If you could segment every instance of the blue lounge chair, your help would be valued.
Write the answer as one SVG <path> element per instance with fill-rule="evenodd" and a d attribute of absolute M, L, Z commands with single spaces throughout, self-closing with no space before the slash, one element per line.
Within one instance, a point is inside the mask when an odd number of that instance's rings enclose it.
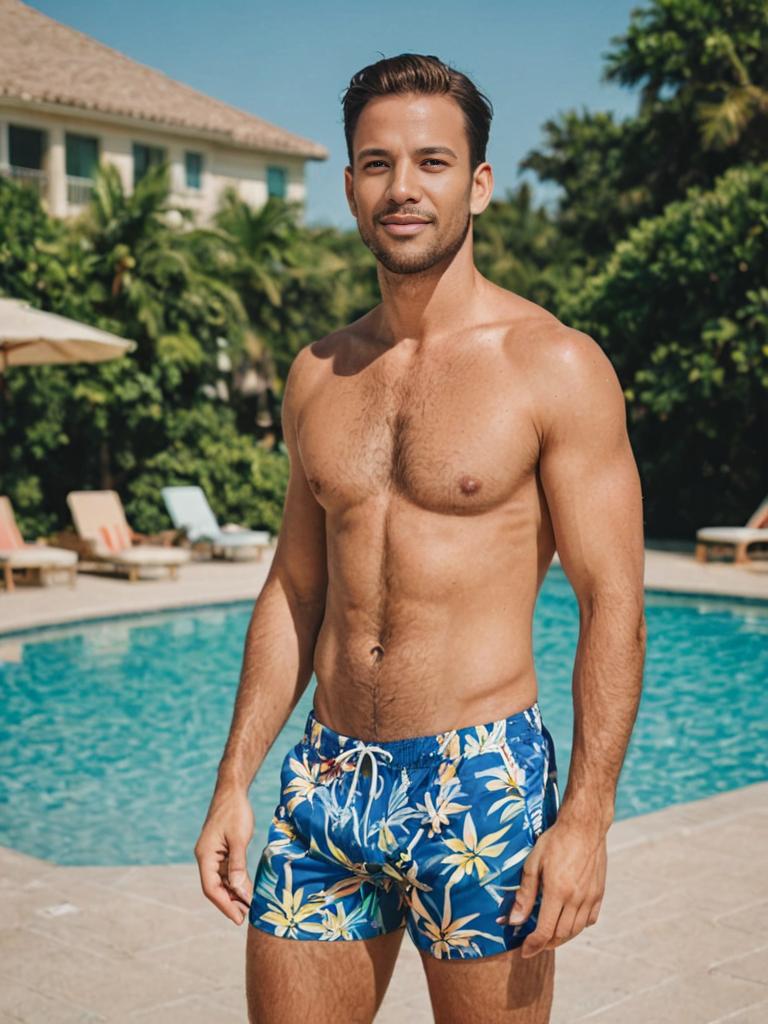
<path fill-rule="evenodd" d="M 161 493 L 172 522 L 177 529 L 184 529 L 191 543 L 208 542 L 212 547 L 212 554 L 222 553 L 226 558 L 228 553 L 234 554 L 239 549 L 255 549 L 259 559 L 264 547 L 269 546 L 271 538 L 269 531 L 250 530 L 240 527 L 226 526 L 221 528 L 210 506 L 203 490 L 198 486 L 172 486 L 162 488 Z"/>

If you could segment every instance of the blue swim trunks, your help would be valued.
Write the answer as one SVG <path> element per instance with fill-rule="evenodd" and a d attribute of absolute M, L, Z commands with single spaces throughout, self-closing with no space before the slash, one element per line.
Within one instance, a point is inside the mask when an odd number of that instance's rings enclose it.
<path fill-rule="evenodd" d="M 275 935 L 294 939 L 335 941 L 372 938 L 405 926 L 418 949 L 437 958 L 478 958 L 518 947 L 536 926 L 541 900 L 541 889 L 528 920 L 516 926 L 495 921 L 512 908 L 525 861 L 539 835 L 555 821 L 560 803 L 554 745 L 537 703 L 508 717 L 481 725 L 458 728 L 436 735 L 376 743 L 346 737 L 318 721 L 310 710 L 302 740 L 286 754 L 281 767 L 281 795 L 257 869 L 249 923 Z"/>

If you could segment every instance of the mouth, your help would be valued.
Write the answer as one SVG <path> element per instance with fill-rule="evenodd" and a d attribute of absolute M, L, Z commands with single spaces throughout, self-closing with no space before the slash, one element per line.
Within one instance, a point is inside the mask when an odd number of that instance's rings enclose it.
<path fill-rule="evenodd" d="M 407 236 L 414 235 L 422 231 L 430 222 L 422 218 L 406 215 L 390 215 L 380 219 L 380 223 L 388 233 L 398 236 Z"/>

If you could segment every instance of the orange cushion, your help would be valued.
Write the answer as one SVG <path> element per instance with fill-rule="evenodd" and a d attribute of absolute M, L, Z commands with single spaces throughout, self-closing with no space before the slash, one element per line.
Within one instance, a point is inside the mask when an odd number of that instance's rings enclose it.
<path fill-rule="evenodd" d="M 131 546 L 130 534 L 126 527 L 121 524 L 115 524 L 108 526 L 101 526 L 99 531 L 104 544 L 107 550 L 111 552 L 119 552 Z"/>
<path fill-rule="evenodd" d="M 0 549 L 9 550 L 21 549 L 24 545 L 23 539 L 18 528 L 14 522 L 8 522 L 0 521 Z"/>

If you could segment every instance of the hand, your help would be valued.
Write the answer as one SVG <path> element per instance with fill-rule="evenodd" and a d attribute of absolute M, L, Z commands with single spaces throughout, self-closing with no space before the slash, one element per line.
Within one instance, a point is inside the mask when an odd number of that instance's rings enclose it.
<path fill-rule="evenodd" d="M 246 918 L 252 895 L 252 884 L 247 874 L 246 851 L 253 834 L 253 813 L 246 791 L 229 789 L 222 794 L 215 793 L 205 822 L 195 849 L 203 892 L 214 905 L 239 926 Z"/>
<path fill-rule="evenodd" d="M 596 924 L 604 892 L 607 866 L 606 833 L 571 822 L 557 820 L 540 835 L 524 865 L 522 880 L 509 920 L 511 924 L 520 924 L 530 916 L 541 882 L 543 890 L 536 929 L 525 938 L 521 955 L 526 958 L 548 949 L 553 949 L 576 936 L 587 926 Z"/>

